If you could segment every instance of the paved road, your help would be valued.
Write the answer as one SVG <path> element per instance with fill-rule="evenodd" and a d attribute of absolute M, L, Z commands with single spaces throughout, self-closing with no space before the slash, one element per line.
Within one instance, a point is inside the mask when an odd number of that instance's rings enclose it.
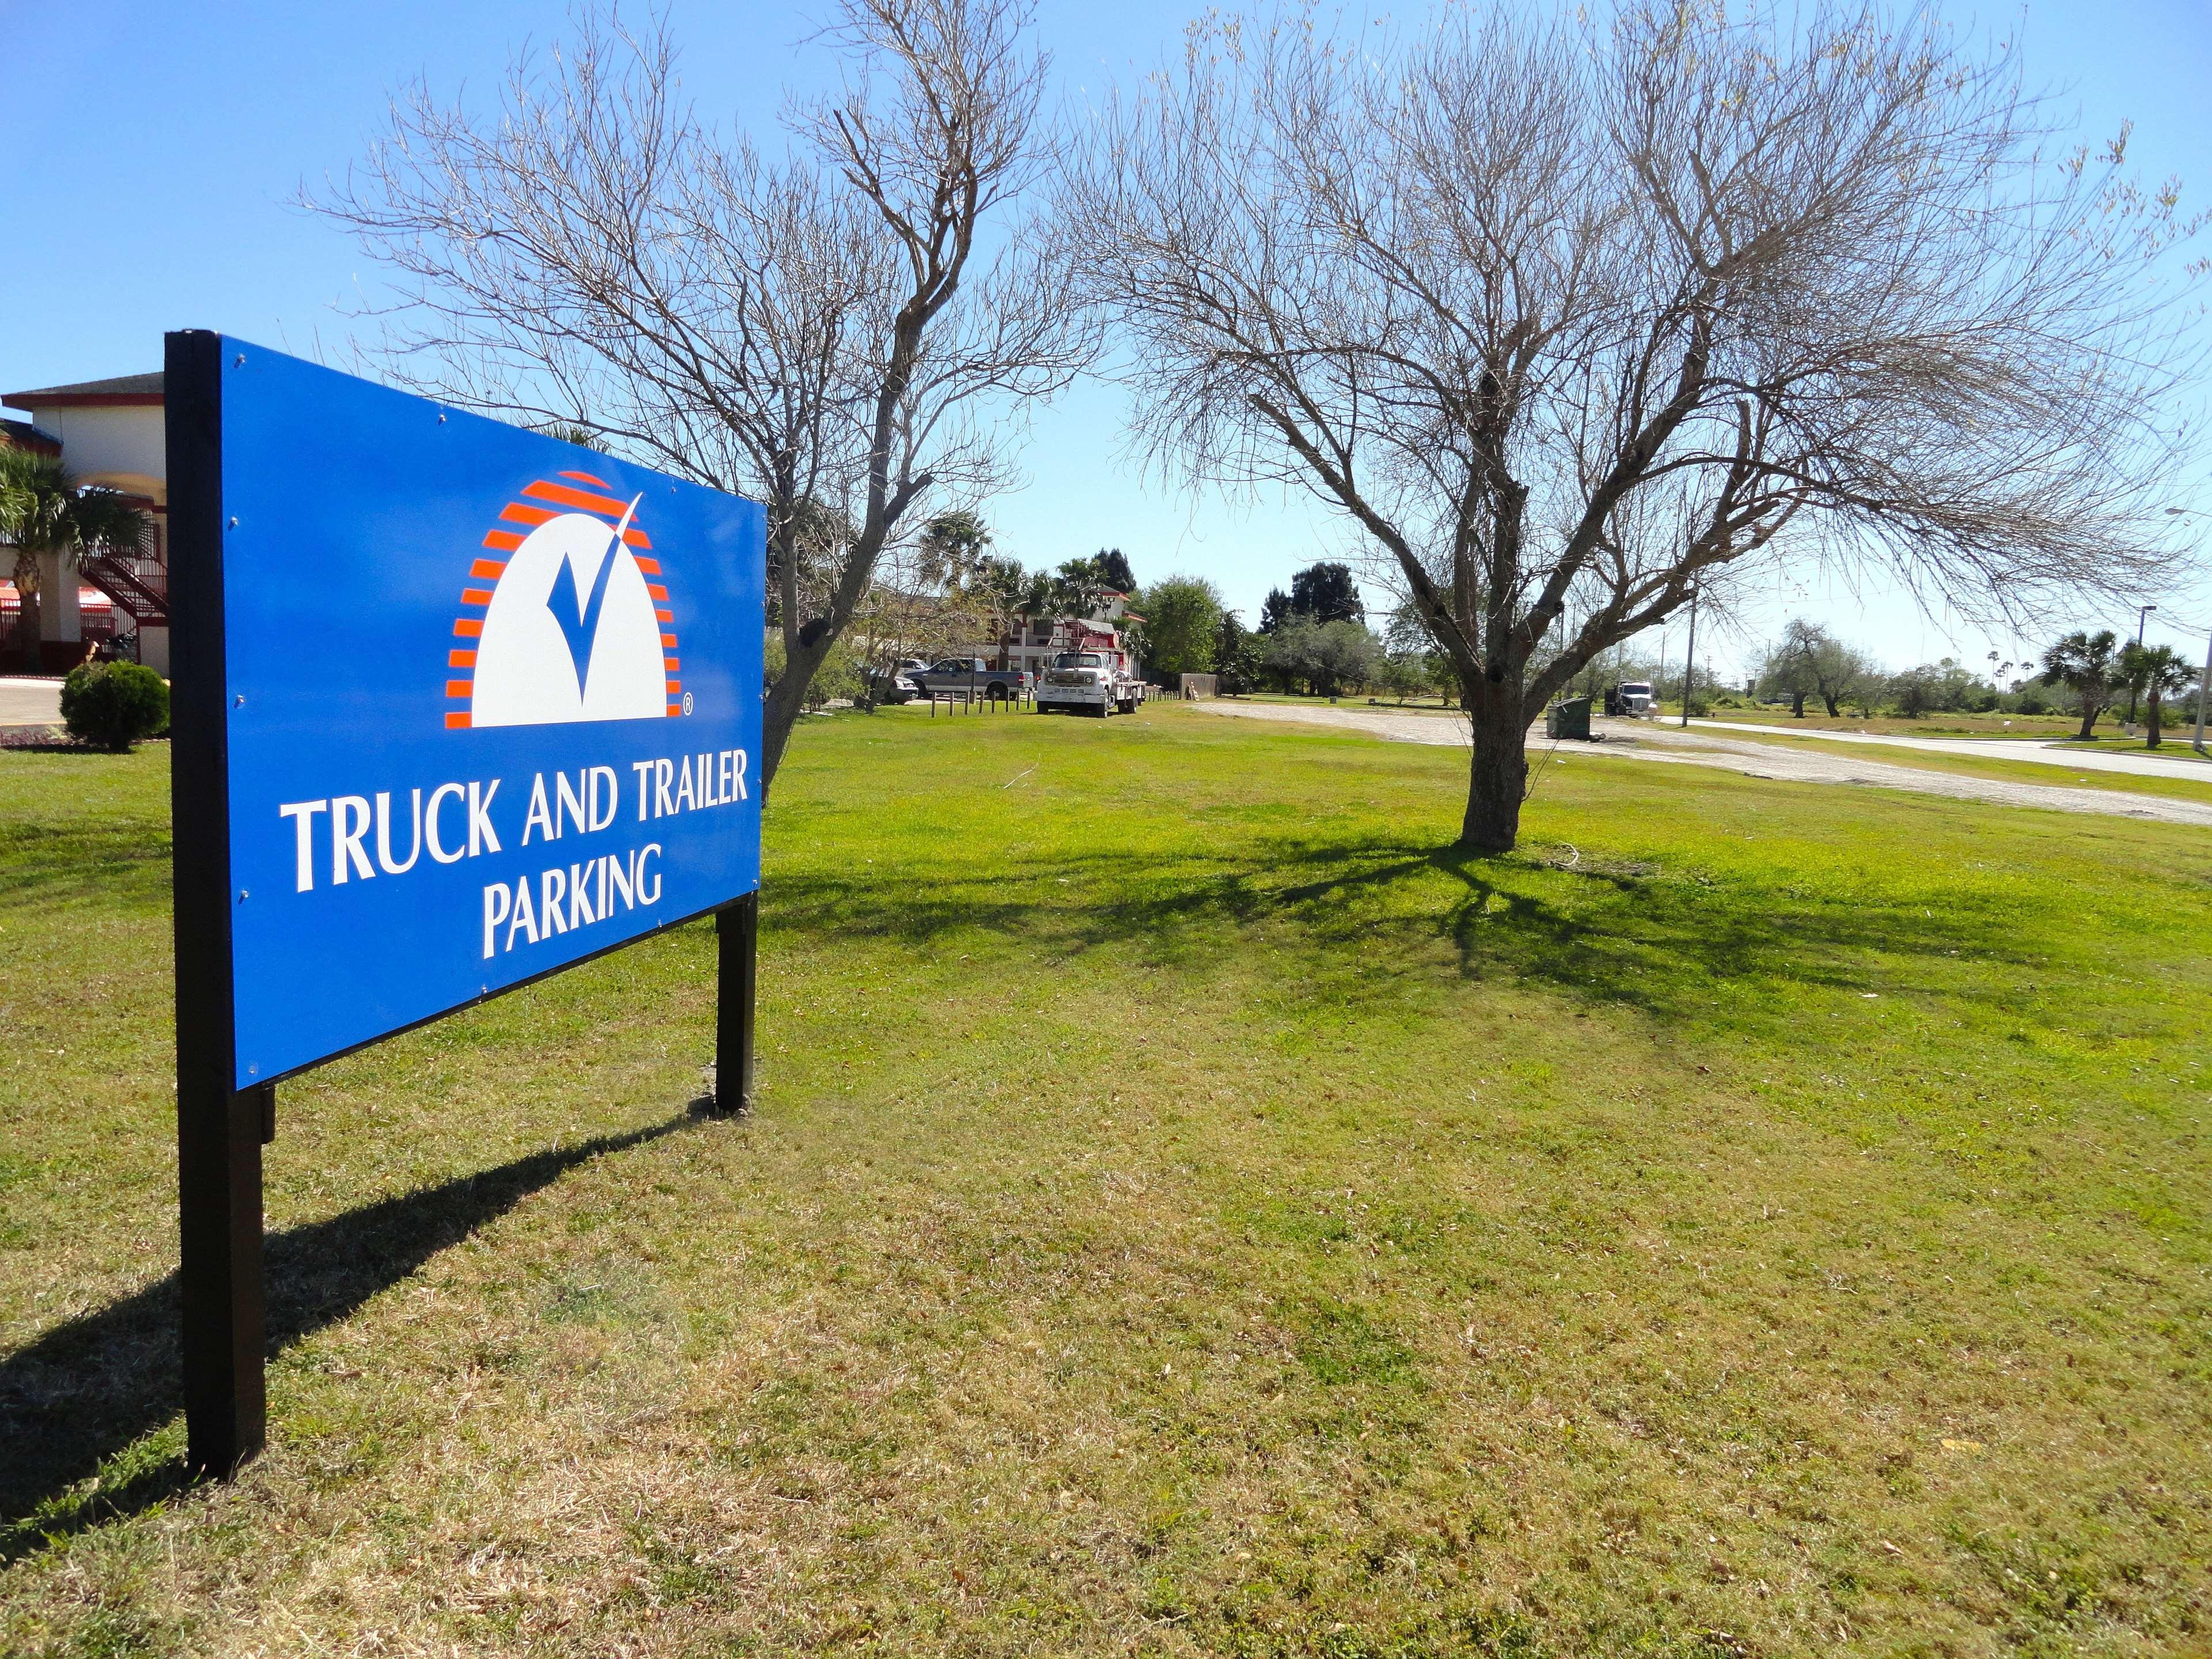
<path fill-rule="evenodd" d="M 2019 761 L 2072 769 L 2078 775 L 2103 772 L 2212 781 L 2212 766 L 2199 759 L 2164 756 L 2141 747 L 2106 750 L 2070 750 L 2043 740 L 2013 738 L 1945 738 L 1843 732 L 1827 729 L 1759 726 L 1713 720 L 1692 719 L 1691 726 L 1727 732 L 1755 732 L 1796 738 L 1824 740 Z M 2185 750 L 2193 733 L 2193 726 L 2182 731 L 2179 742 Z M 1666 729 L 1680 730 L 1669 721 Z"/>
<path fill-rule="evenodd" d="M 42 726 L 59 724 L 60 681 L 9 677 L 0 677 L 0 726 Z"/>
<path fill-rule="evenodd" d="M 1644 721 L 1599 720 L 1592 723 L 1607 741 L 1563 745 L 1556 755 L 1536 728 L 1531 734 L 1532 763 L 1634 760 L 1710 766 L 1783 781 L 1872 786 L 1989 803 L 2212 827 L 2212 803 L 2087 787 L 2020 783 L 1866 760 L 1856 756 L 1723 738 Z M 1210 714 L 1304 724 L 1358 732 L 1389 740 L 1464 747 L 1470 742 L 1465 721 L 1456 717 L 1305 705 L 1265 704 L 1217 700 L 1192 705 Z M 1969 752 L 1988 752 L 1968 744 Z"/>

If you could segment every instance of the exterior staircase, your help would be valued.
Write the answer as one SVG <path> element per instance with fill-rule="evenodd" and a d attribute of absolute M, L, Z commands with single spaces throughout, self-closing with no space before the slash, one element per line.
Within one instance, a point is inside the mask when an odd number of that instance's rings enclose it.
<path fill-rule="evenodd" d="M 102 553 L 84 557 L 78 565 L 78 574 L 133 619 L 135 627 L 168 627 L 167 568 L 164 561 L 153 556 Z"/>

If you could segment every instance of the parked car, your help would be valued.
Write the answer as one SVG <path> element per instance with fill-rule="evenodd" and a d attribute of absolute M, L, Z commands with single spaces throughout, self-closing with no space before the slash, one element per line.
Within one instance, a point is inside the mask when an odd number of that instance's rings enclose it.
<path fill-rule="evenodd" d="M 907 671 L 907 677 L 927 694 L 970 692 L 992 701 L 1007 701 L 1030 690 L 1030 677 L 1022 671 L 993 668 L 985 659 L 944 659 L 926 667 Z"/>
<path fill-rule="evenodd" d="M 1039 713 L 1085 711 L 1103 717 L 1115 712 L 1133 714 L 1146 696 L 1146 687 L 1120 667 L 1115 656 L 1097 651 L 1072 651 L 1059 653 L 1036 687 L 1036 700 Z"/>
<path fill-rule="evenodd" d="M 921 689 L 902 665 L 889 670 L 871 668 L 864 672 L 862 678 L 871 700 L 879 705 L 900 705 L 922 695 Z"/>

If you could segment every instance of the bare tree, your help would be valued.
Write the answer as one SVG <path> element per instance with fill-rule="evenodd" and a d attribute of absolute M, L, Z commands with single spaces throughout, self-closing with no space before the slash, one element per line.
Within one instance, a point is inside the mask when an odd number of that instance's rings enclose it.
<path fill-rule="evenodd" d="M 1799 617 L 1788 623 L 1780 639 L 1765 652 L 1759 678 L 1760 690 L 1780 692 L 1791 697 L 1793 715 L 1802 718 L 1808 696 L 1818 696 L 1830 718 L 1839 717 L 1842 702 L 1876 672 L 1866 656 L 1833 636 L 1821 626 Z"/>
<path fill-rule="evenodd" d="M 974 646 L 992 635 L 993 624 L 986 609 L 965 588 L 945 580 L 939 552 L 930 550 L 924 538 L 889 549 L 878 565 L 876 579 L 855 611 L 848 640 L 855 657 L 877 682 L 871 689 L 871 708 L 878 688 L 887 682 L 902 659 L 915 657 L 927 662 Z"/>
<path fill-rule="evenodd" d="M 783 635 L 785 669 L 767 694 L 763 780 L 773 778 L 814 674 L 869 594 L 883 555 L 930 514 L 972 501 L 1001 475 L 1001 441 L 1024 402 L 1064 386 L 1088 355 L 1065 244 L 1026 200 L 1054 149 L 1040 108 L 1047 62 L 1030 43 L 1025 0 L 842 0 L 827 40 L 847 55 L 842 93 L 787 112 L 789 153 L 779 161 L 703 123 L 681 96 L 676 48 L 662 24 L 632 32 L 613 14 L 580 12 L 568 51 L 517 61 L 489 116 L 441 104 L 419 82 L 393 102 L 388 131 L 357 169 L 315 203 L 399 274 L 386 359 L 396 378 L 447 400 L 525 422 L 596 433 L 608 447 L 717 487 L 757 495 L 768 507 L 771 603 Z"/>
<path fill-rule="evenodd" d="M 2103 159 L 2045 157 L 2045 123 L 2007 47 L 1977 56 L 1921 10 L 1735 9 L 1631 0 L 1601 25 L 1493 3 L 1401 40 L 1331 37 L 1309 13 L 1217 22 L 1194 33 L 1182 62 L 1108 106 L 1072 190 L 1101 295 L 1121 310 L 1136 355 L 1139 434 L 1158 460 L 1200 479 L 1297 483 L 1339 509 L 1382 559 L 1452 665 L 1474 739 L 1462 845 L 1504 850 L 1516 839 L 1528 722 L 1597 653 L 1670 615 L 1728 566 L 1765 556 L 1885 568 L 1916 591 L 1973 610 L 2021 611 L 2057 591 L 2129 589 L 2152 567 L 2149 489 L 2176 448 L 2169 403 L 2184 365 L 2152 265 L 2186 226 L 2172 188 L 2146 196 L 2121 172 L 2124 139 Z"/>

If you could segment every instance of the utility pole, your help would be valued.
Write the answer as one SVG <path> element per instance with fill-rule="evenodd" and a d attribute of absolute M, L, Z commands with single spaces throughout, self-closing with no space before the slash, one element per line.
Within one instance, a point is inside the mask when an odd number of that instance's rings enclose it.
<path fill-rule="evenodd" d="M 2199 704 L 2193 749 L 2200 754 L 2206 752 L 2205 740 L 2207 703 L 2212 701 L 2212 640 L 2208 640 L 2208 651 L 2203 675 L 2200 684 Z"/>
<path fill-rule="evenodd" d="M 1689 720 L 1694 659 L 1695 632 L 1697 617 L 1698 592 L 1693 586 L 1690 612 L 1688 645 L 1685 662 L 1680 727 L 1686 729 Z"/>

